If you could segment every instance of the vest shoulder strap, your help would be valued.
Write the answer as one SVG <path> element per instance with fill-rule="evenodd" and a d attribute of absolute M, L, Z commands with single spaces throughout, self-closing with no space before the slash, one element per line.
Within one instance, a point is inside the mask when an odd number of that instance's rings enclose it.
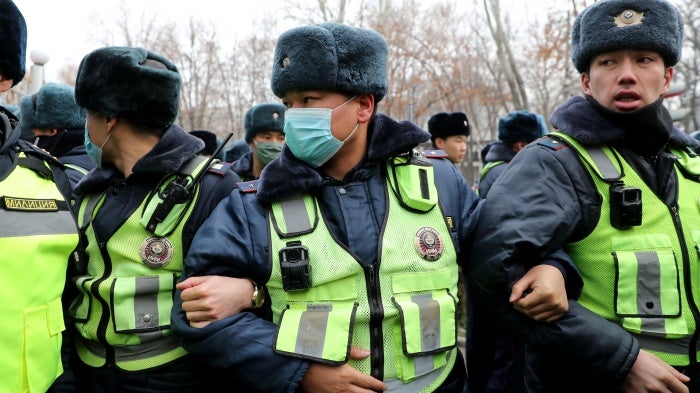
<path fill-rule="evenodd" d="M 548 133 L 550 139 L 557 139 L 574 149 L 580 159 L 588 164 L 594 171 L 598 177 L 609 183 L 617 181 L 624 177 L 624 172 L 619 157 L 615 151 L 608 146 L 604 146 L 583 145 L 569 135 L 557 132 Z"/>
<path fill-rule="evenodd" d="M 318 224 L 319 214 L 315 198 L 309 195 L 303 195 L 299 194 L 290 198 L 273 203 L 269 211 L 270 216 L 273 228 L 280 237 L 285 238 L 306 234 L 314 231 Z"/>
<path fill-rule="evenodd" d="M 84 175 L 85 175 L 89 172 L 87 169 L 75 164 L 64 164 L 64 167 L 70 169 L 74 170 Z"/>
<path fill-rule="evenodd" d="M 160 236 L 165 236 L 173 231 L 183 217 L 186 209 L 190 204 L 194 200 L 201 174 L 209 168 L 204 167 L 209 159 L 201 155 L 195 155 L 181 166 L 175 174 L 166 176 L 159 186 L 149 194 L 140 222 L 148 231 Z M 209 165 L 215 164 L 219 160 L 214 160 Z M 171 215 L 176 218 L 171 219 Z"/>
<path fill-rule="evenodd" d="M 480 173 L 480 179 L 484 179 L 482 178 L 492 169 L 498 166 L 506 163 L 506 161 L 501 160 L 499 161 L 492 161 L 487 163 L 482 169 Z"/>

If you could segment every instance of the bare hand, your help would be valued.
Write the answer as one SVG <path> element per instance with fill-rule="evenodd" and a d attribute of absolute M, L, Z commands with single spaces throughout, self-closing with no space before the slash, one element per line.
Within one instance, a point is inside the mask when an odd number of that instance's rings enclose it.
<path fill-rule="evenodd" d="M 531 318 L 540 321 L 552 322 L 561 317 L 568 309 L 568 302 L 564 278 L 558 268 L 550 265 L 537 265 L 532 268 L 519 280 L 512 287 L 509 301 L 513 304 L 515 309 Z"/>
<path fill-rule="evenodd" d="M 347 363 L 339 366 L 334 366 L 318 363 L 312 363 L 300 384 L 303 391 L 311 393 L 340 392 L 372 393 L 378 391 L 384 391 L 388 388 L 383 382 L 376 379 L 355 369 Z M 350 357 L 357 360 L 366 358 L 370 354 L 369 351 L 352 347 Z"/>
<path fill-rule="evenodd" d="M 626 378 L 622 386 L 622 392 L 629 393 L 664 392 L 681 393 L 689 393 L 689 388 L 684 384 L 690 381 L 690 378 L 684 375 L 652 354 L 641 349 L 632 368 Z"/>
<path fill-rule="evenodd" d="M 203 327 L 215 321 L 234 315 L 243 310 L 250 307 L 253 291 L 253 285 L 249 280 L 223 276 L 194 276 L 187 279 L 177 284 L 176 288 L 182 291 L 180 297 L 182 301 L 182 308 L 192 327 Z"/>

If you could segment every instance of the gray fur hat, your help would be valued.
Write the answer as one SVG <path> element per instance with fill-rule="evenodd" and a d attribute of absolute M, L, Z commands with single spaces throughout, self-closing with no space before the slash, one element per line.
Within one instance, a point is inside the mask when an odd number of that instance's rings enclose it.
<path fill-rule="evenodd" d="M 656 51 L 663 56 L 666 66 L 673 66 L 680 60 L 683 43 L 683 19 L 677 8 L 665 0 L 600 0 L 582 11 L 575 20 L 572 33 L 572 60 L 577 70 L 582 73 L 589 70 L 591 59 L 601 53 L 627 48 Z"/>
<path fill-rule="evenodd" d="M 4 76 L 13 80 L 13 86 L 17 84 L 24 78 L 25 72 L 26 44 L 27 44 L 27 30 L 26 23 L 21 12 L 13 2 L 9 0 L 0 0 L 0 69 L 4 74 Z"/>
<path fill-rule="evenodd" d="M 35 128 L 44 129 L 59 129 L 66 130 L 80 128 L 84 127 L 86 116 L 85 111 L 78 106 L 75 101 L 73 87 L 65 84 L 53 83 L 46 83 L 38 92 L 31 96 L 24 96 L 21 101 L 20 106 L 20 121 L 22 130 Z"/>
<path fill-rule="evenodd" d="M 275 50 L 271 84 L 274 94 L 282 98 L 288 91 L 321 90 L 337 91 L 352 94 L 372 93 L 377 103 L 385 96 L 388 84 L 387 69 L 388 46 L 383 37 L 373 29 L 351 27 L 337 23 L 327 23 L 297 27 L 287 31 L 279 37 Z"/>
<path fill-rule="evenodd" d="M 512 112 L 505 116 L 499 118 L 498 131 L 498 139 L 503 142 L 509 144 L 517 142 L 525 142 L 529 143 L 537 139 L 547 133 L 547 126 L 544 117 L 538 114 L 525 110 L 521 110 Z"/>
<path fill-rule="evenodd" d="M 142 126 L 157 128 L 168 128 L 175 120 L 178 113 L 181 82 L 181 77 L 175 65 L 161 55 L 136 47 L 104 47 L 91 52 L 82 59 L 77 73 L 75 93 L 77 103 L 82 107 L 109 116 L 122 117 Z"/>
<path fill-rule="evenodd" d="M 285 107 L 284 105 L 275 103 L 263 103 L 251 107 L 246 113 L 244 118 L 245 136 L 245 140 L 248 144 L 253 140 L 254 136 L 260 132 L 271 131 L 283 132 Z"/>

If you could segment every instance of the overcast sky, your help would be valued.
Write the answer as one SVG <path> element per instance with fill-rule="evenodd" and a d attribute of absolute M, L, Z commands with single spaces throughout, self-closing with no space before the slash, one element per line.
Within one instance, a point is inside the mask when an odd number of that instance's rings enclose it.
<path fill-rule="evenodd" d="M 13 0 L 25 17 L 28 32 L 27 55 L 27 68 L 32 64 L 29 55 L 34 50 L 44 51 L 49 54 L 50 59 L 46 66 L 46 77 L 49 82 L 66 63 L 79 63 L 83 56 L 101 45 L 104 34 L 95 30 L 104 28 L 99 20 L 120 16 L 119 5 L 123 2 L 131 9 L 158 13 L 158 21 L 171 21 L 185 26 L 190 17 L 198 20 L 215 22 L 220 36 L 230 36 L 237 32 L 250 32 L 253 28 L 252 23 L 261 13 L 269 11 L 283 0 L 238 0 L 234 1 L 220 0 Z M 222 9 L 223 3 L 228 8 L 234 8 L 234 12 Z"/>
<path fill-rule="evenodd" d="M 214 21 L 220 38 L 232 37 L 236 34 L 249 34 L 253 32 L 255 21 L 260 20 L 263 13 L 280 12 L 280 6 L 285 0 L 84 0 L 14 0 L 24 16 L 28 26 L 27 69 L 31 64 L 30 55 L 32 51 L 43 51 L 49 55 L 49 61 L 45 66 L 46 82 L 56 81 L 58 72 L 66 64 L 78 64 L 84 55 L 101 45 L 106 34 L 98 29 L 105 29 L 101 21 L 121 15 L 119 10 L 120 4 L 125 3 L 130 10 L 145 10 L 157 13 L 159 22 L 169 21 L 184 26 L 191 17 L 201 21 Z M 536 16 L 535 10 L 561 0 L 500 0 L 512 15 L 530 18 Z M 459 0 L 458 4 L 465 4 L 474 0 Z M 302 0 L 314 5 L 317 0 Z M 441 0 L 422 0 L 436 2 Z"/>

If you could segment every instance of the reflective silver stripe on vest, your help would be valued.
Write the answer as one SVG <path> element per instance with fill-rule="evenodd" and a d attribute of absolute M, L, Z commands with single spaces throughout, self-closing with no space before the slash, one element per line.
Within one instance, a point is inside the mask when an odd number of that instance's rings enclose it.
<path fill-rule="evenodd" d="M 136 329 L 151 329 L 159 327 L 158 302 L 159 285 L 160 281 L 158 276 L 145 276 L 141 277 L 136 277 L 135 282 L 134 307 L 134 320 Z"/>
<path fill-rule="evenodd" d="M 675 340 L 658 337 L 654 337 L 647 335 L 642 335 L 631 333 L 639 342 L 642 349 L 649 350 L 678 355 L 687 355 L 690 344 L 691 337 L 690 336 Z"/>
<path fill-rule="evenodd" d="M 307 309 L 301 315 L 295 348 L 295 352 L 319 358 L 323 358 L 324 344 L 326 336 L 329 313 L 332 311 L 332 304 L 324 304 L 322 305 L 309 305 Z M 308 345 L 309 341 L 318 345 Z M 315 348 L 315 351 L 310 351 L 310 348 Z"/>
<path fill-rule="evenodd" d="M 113 346 L 116 361 L 121 362 L 135 361 L 155 357 L 177 349 L 181 347 L 179 336 L 173 334 L 166 336 L 159 336 L 159 338 L 153 341 L 137 345 L 131 345 Z M 80 339 L 81 344 L 85 346 L 91 353 L 101 358 L 105 358 L 105 348 L 97 341 Z"/>
<path fill-rule="evenodd" d="M 661 299 L 661 277 L 660 264 L 658 256 L 655 252 L 635 252 L 635 256 L 639 267 L 637 271 L 642 273 L 637 275 L 637 307 L 640 315 L 663 315 Z M 643 318 L 643 331 L 652 331 L 656 332 L 663 331 L 664 321 L 660 317 L 657 324 L 647 320 L 650 318 Z M 645 327 L 650 322 L 657 328 L 647 330 Z M 655 310 L 652 314 L 644 312 L 652 308 Z"/>
<path fill-rule="evenodd" d="M 75 221 L 69 211 L 44 212 L 14 211 L 0 210 L 0 220 L 3 224 L 0 227 L 0 237 L 17 237 L 24 236 L 45 235 L 76 234 Z"/>
<path fill-rule="evenodd" d="M 433 351 L 434 350 L 441 347 L 440 340 L 440 306 L 438 302 L 432 299 L 432 296 L 429 292 L 428 294 L 424 294 L 412 296 L 411 299 L 418 307 L 419 313 L 421 333 L 421 348 L 423 352 Z M 430 368 L 432 369 L 432 364 Z"/>
<path fill-rule="evenodd" d="M 307 231 L 313 229 L 304 203 L 304 199 L 300 197 L 280 201 L 280 207 L 281 207 L 285 223 L 287 233 L 298 233 Z"/>
<path fill-rule="evenodd" d="M 444 367 L 435 370 L 428 374 L 418 377 L 409 383 L 404 384 L 401 380 L 385 380 L 384 382 L 388 388 L 385 392 L 408 393 L 413 393 L 421 391 L 436 381 L 440 376 L 443 371 Z M 456 349 L 453 349 L 446 354 L 447 359 L 446 364 L 450 364 L 450 360 L 455 354 Z M 453 367 L 461 367 L 464 365 L 456 364 Z"/>
<path fill-rule="evenodd" d="M 597 147 L 585 146 L 586 150 L 599 169 L 604 180 L 616 180 L 620 178 L 621 174 L 614 165 L 607 155 L 606 155 L 601 148 Z"/>

